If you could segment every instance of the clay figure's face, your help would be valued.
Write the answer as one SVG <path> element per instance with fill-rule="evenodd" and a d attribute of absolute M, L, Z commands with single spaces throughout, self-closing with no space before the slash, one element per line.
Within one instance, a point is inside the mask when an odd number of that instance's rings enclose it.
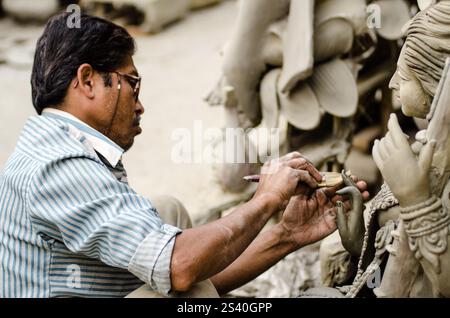
<path fill-rule="evenodd" d="M 425 119 L 430 110 L 430 102 L 421 84 L 418 79 L 413 73 L 406 63 L 404 56 L 404 52 L 403 50 L 399 57 L 397 70 L 391 81 L 389 86 L 394 92 L 394 96 L 399 99 L 402 106 L 402 112 L 407 116 Z"/>

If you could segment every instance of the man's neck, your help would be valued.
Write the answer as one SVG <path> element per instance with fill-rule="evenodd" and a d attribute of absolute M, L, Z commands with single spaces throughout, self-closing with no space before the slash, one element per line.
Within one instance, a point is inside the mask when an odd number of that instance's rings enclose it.
<path fill-rule="evenodd" d="M 52 117 L 64 121 L 69 124 L 75 128 L 79 131 L 83 132 L 92 145 L 96 151 L 101 153 L 111 164 L 114 167 L 117 163 L 121 157 L 124 152 L 122 148 L 113 141 L 103 134 L 78 118 L 72 114 L 56 108 L 44 108 L 42 115 Z"/>
<path fill-rule="evenodd" d="M 65 104 L 61 104 L 50 108 L 52 108 L 65 113 L 69 114 L 85 124 L 101 133 L 103 135 L 110 139 L 111 139 L 108 133 L 108 129 L 104 127 L 101 127 L 97 122 L 93 120 L 82 111 L 80 111 L 80 107 L 76 107 L 69 105 Z"/>

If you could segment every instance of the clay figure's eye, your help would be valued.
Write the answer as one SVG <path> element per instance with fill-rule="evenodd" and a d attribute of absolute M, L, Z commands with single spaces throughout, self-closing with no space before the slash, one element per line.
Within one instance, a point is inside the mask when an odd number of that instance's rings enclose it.
<path fill-rule="evenodd" d="M 408 81 L 411 79 L 409 79 L 405 76 L 403 74 L 401 70 L 399 69 L 397 73 L 398 73 L 399 76 L 402 81 Z"/>

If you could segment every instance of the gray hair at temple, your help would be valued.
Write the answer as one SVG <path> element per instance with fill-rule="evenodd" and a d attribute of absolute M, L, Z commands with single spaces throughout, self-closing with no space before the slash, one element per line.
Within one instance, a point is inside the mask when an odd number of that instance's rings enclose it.
<path fill-rule="evenodd" d="M 426 94 L 430 97 L 430 101 L 434 98 L 438 84 L 441 79 L 446 60 L 450 55 L 450 0 L 441 0 L 440 2 L 418 13 L 414 18 L 408 29 L 405 45 L 405 59 L 406 63 L 419 80 Z"/>

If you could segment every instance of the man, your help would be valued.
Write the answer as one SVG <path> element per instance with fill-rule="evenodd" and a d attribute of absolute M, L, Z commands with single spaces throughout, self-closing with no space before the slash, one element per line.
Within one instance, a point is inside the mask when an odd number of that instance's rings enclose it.
<path fill-rule="evenodd" d="M 79 28 L 68 28 L 66 24 L 67 14 L 60 14 L 50 20 L 37 44 L 31 80 L 33 103 L 38 114 L 27 121 L 14 152 L 7 163 L 0 180 L 0 297 L 54 297 L 58 296 L 101 297 L 123 297 L 146 283 L 149 289 L 164 295 L 191 291 L 199 282 L 211 281 L 220 294 L 242 285 L 260 274 L 288 254 L 331 233 L 336 229 L 332 199 L 335 189 L 315 190 L 322 177 L 318 171 L 297 152 L 265 165 L 257 192 L 251 200 L 226 217 L 206 225 L 182 230 L 189 225 L 181 205 L 173 200 L 155 204 L 134 192 L 128 185 L 120 157 L 132 146 L 135 136 L 141 133 L 139 122 L 144 110 L 139 100 L 140 78 L 133 62 L 134 42 L 126 30 L 100 18 L 82 15 Z M 281 209 L 285 209 L 282 221 L 267 232 L 257 236 L 270 217 Z M 171 225 L 164 223 L 162 219 L 175 219 Z M 366 196 L 364 183 L 360 181 L 359 186 Z"/>

